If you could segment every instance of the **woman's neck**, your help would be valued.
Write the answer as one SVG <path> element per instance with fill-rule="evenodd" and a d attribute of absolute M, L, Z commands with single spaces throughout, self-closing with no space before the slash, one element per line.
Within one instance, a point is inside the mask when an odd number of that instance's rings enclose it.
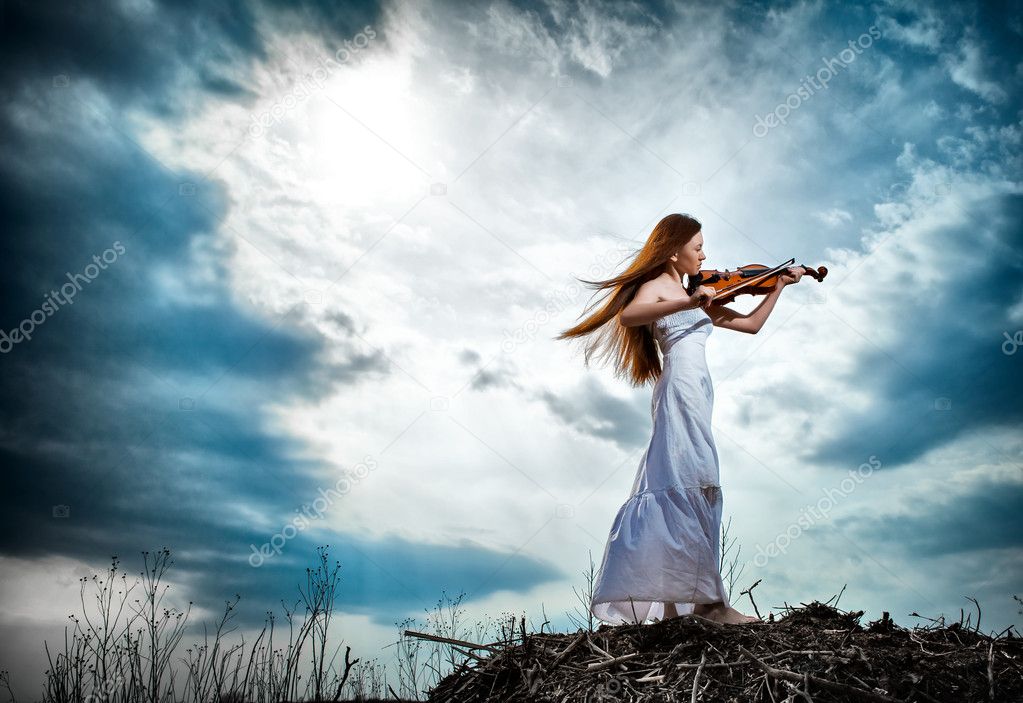
<path fill-rule="evenodd" d="M 682 275 L 675 268 L 668 266 L 665 271 L 665 274 L 670 277 L 678 283 L 681 287 L 685 287 L 681 277 Z"/>

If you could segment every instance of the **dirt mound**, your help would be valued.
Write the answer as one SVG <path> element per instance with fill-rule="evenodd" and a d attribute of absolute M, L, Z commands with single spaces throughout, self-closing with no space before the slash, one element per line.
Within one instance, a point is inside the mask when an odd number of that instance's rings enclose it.
<path fill-rule="evenodd" d="M 824 703 L 839 701 L 1023 701 L 1023 639 L 1013 634 L 987 635 L 960 623 L 899 628 L 884 612 L 882 619 L 860 626 L 861 611 L 847 613 L 815 600 L 760 623 L 725 626 L 692 614 L 648 625 L 602 625 L 597 631 L 568 634 L 524 634 L 514 642 L 472 646 L 480 655 L 461 649 L 470 658 L 431 691 L 428 700 L 464 703 L 527 701 L 797 701 Z"/>

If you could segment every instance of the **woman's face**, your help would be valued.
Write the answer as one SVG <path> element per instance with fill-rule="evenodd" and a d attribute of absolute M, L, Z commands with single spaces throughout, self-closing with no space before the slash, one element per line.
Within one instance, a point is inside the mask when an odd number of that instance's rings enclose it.
<path fill-rule="evenodd" d="M 703 237 L 702 232 L 699 232 L 693 236 L 685 246 L 676 253 L 676 266 L 680 271 L 691 275 L 695 275 L 699 273 L 702 263 L 707 258 L 703 251 Z"/>

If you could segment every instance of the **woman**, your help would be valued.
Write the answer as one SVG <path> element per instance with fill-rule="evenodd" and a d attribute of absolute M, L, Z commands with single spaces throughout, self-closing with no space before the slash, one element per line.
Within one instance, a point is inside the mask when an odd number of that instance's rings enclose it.
<path fill-rule="evenodd" d="M 705 344 L 713 326 L 754 334 L 763 327 L 784 287 L 801 279 L 802 268 L 789 268 L 777 285 L 751 313 L 744 315 L 722 305 L 711 305 L 715 290 L 701 285 L 688 295 L 681 277 L 697 275 L 706 256 L 700 222 L 686 214 L 672 214 L 662 218 L 625 272 L 607 281 L 582 281 L 589 286 L 612 291 L 607 302 L 586 320 L 559 335 L 559 339 L 583 336 L 600 329 L 602 334 L 586 348 L 586 366 L 595 348 L 605 346 L 604 356 L 615 353 L 617 376 L 627 376 L 634 387 L 654 380 L 651 408 L 654 432 L 637 470 L 631 494 L 614 519 L 595 584 L 590 610 L 600 620 L 612 623 L 660 620 L 692 613 L 723 623 L 733 624 L 759 621 L 731 607 L 720 573 L 719 537 L 723 502 L 719 482 L 718 457 L 710 427 L 714 395 L 705 357 Z"/>

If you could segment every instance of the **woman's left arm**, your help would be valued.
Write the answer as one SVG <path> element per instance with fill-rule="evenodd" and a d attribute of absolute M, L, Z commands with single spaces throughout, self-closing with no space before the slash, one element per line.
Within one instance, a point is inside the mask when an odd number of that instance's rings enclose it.
<path fill-rule="evenodd" d="M 802 269 L 790 269 L 790 273 L 786 275 L 781 275 L 775 288 L 767 294 L 758 306 L 748 314 L 742 314 L 723 305 L 711 305 L 706 311 L 715 326 L 751 334 L 758 333 L 765 323 L 772 311 L 783 288 L 787 285 L 798 281 L 802 275 Z"/>

